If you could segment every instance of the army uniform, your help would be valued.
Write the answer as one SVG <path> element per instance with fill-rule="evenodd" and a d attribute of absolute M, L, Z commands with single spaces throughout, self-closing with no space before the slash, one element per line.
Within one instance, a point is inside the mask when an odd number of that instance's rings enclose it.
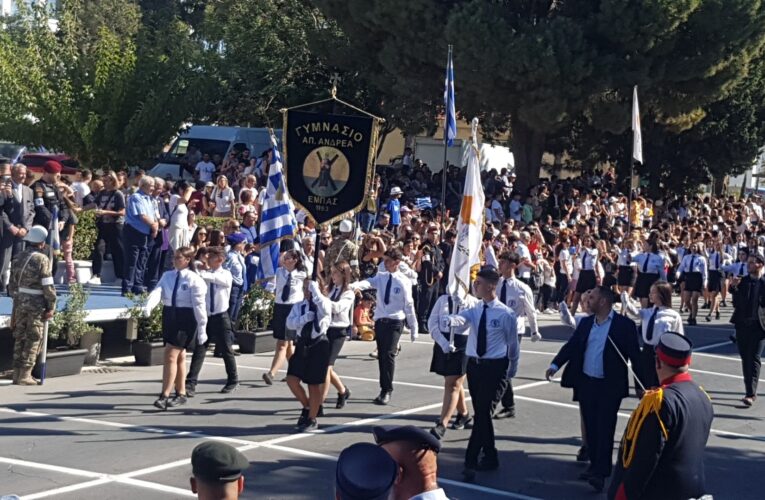
<path fill-rule="evenodd" d="M 42 178 L 36 181 L 30 186 L 33 193 L 35 213 L 33 224 L 42 226 L 49 231 L 53 228 L 52 223 L 54 208 L 58 208 L 58 220 L 65 220 L 68 209 L 59 192 L 55 185 L 50 184 Z"/>
<path fill-rule="evenodd" d="M 323 264 L 324 274 L 328 280 L 330 277 L 331 267 L 337 263 L 344 261 L 348 262 L 352 271 L 352 277 L 354 281 L 359 280 L 360 274 L 359 270 L 358 251 L 358 246 L 352 241 L 342 234 L 341 236 L 334 240 L 326 253 Z"/>
<path fill-rule="evenodd" d="M 14 382 L 24 385 L 30 385 L 36 382 L 31 377 L 31 372 L 39 352 L 43 335 L 44 321 L 43 316 L 46 311 L 54 311 L 56 304 L 56 296 L 49 258 L 36 248 L 28 248 L 13 258 L 11 265 L 11 274 L 8 286 L 9 295 L 13 298 L 12 328 L 15 341 L 13 362 L 14 374 Z"/>

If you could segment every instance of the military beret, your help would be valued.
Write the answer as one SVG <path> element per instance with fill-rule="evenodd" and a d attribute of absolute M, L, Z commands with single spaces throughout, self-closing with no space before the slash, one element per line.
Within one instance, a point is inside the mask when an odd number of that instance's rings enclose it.
<path fill-rule="evenodd" d="M 685 336 L 675 332 L 665 332 L 660 338 L 656 350 L 657 357 L 670 366 L 678 367 L 690 364 L 692 349 L 692 342 Z"/>
<path fill-rule="evenodd" d="M 398 472 L 398 465 L 388 453 L 383 449 L 370 443 L 356 443 L 343 450 L 338 459 L 336 471 L 336 490 L 338 498 L 342 500 L 382 500 L 388 498 L 396 480 Z"/>
<path fill-rule="evenodd" d="M 405 441 L 416 444 L 421 447 L 430 449 L 438 453 L 441 448 L 441 442 L 430 433 L 420 428 L 410 425 L 403 426 L 375 426 L 372 430 L 375 440 L 379 445 L 395 441 Z"/>
<path fill-rule="evenodd" d="M 215 482 L 229 482 L 237 480 L 249 466 L 249 462 L 244 455 L 230 445 L 217 441 L 210 440 L 197 445 L 192 452 L 191 461 L 194 476 L 200 479 Z"/>
<path fill-rule="evenodd" d="M 50 173 L 54 174 L 62 172 L 62 165 L 58 162 L 53 160 L 49 160 L 44 163 L 43 167 L 44 173 Z"/>

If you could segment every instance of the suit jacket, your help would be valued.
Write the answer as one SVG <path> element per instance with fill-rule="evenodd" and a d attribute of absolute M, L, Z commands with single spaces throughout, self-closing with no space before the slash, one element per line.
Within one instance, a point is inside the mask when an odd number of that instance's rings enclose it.
<path fill-rule="evenodd" d="M 577 389 L 584 380 L 583 364 L 589 335 L 596 316 L 592 315 L 581 320 L 571 337 L 562 347 L 551 363 L 560 368 L 566 365 L 561 380 L 561 386 Z M 614 313 L 608 335 L 614 342 L 623 356 L 631 362 L 632 369 L 642 382 L 645 378 L 642 373 L 642 364 L 639 360 L 639 349 L 638 332 L 635 322 L 623 315 Z M 625 364 L 608 339 L 606 339 L 603 356 L 603 360 L 606 389 L 609 395 L 622 398 L 628 396 L 629 386 L 629 374 Z"/>
<path fill-rule="evenodd" d="M 4 198 L 4 202 L 0 216 L 2 219 L 3 233 L 4 237 L 12 237 L 10 229 L 12 225 L 20 228 L 31 229 L 35 215 L 34 203 L 32 190 L 27 186 L 22 184 L 21 189 L 21 201 L 16 199 L 15 194 L 9 197 Z"/>
<path fill-rule="evenodd" d="M 749 274 L 741 279 L 740 283 L 734 289 L 732 287 L 734 311 L 730 321 L 737 327 L 744 327 L 751 326 L 758 323 L 757 321 L 751 322 L 752 318 L 756 318 L 756 311 L 753 316 L 750 314 L 751 308 L 750 304 L 754 301 L 755 307 L 765 305 L 765 278 L 759 278 L 760 283 L 758 297 L 756 298 L 749 297 L 750 285 L 754 279 Z"/>

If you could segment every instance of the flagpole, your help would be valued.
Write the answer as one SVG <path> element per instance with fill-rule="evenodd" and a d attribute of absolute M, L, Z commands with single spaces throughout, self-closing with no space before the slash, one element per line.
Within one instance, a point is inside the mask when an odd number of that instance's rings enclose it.
<path fill-rule="evenodd" d="M 448 158 L 448 120 L 449 110 L 447 105 L 444 115 L 443 133 L 444 147 L 444 156 L 442 174 L 441 208 L 441 224 L 443 228 L 446 223 L 446 209 L 445 204 L 447 180 Z M 449 43 L 448 47 L 447 76 L 450 69 L 452 58 L 452 50 L 453 46 Z M 447 79 L 447 85 L 449 84 L 448 77 Z M 449 92 L 449 88 L 447 87 L 446 91 Z"/>

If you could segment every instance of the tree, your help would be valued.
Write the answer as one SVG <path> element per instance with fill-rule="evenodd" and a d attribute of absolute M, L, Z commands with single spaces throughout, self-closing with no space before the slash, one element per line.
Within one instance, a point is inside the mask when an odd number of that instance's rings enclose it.
<path fill-rule="evenodd" d="M 17 18 L 6 20 L 8 28 L 0 32 L 0 83 L 4 90 L 0 99 L 0 137 L 26 144 L 64 151 L 88 165 L 118 167 L 144 159 L 157 152 L 192 114 L 204 88 L 205 79 L 197 60 L 198 49 L 190 37 L 188 28 L 171 9 L 142 12 L 137 2 L 130 0 L 64 0 L 55 15 L 37 4 L 30 10 L 22 10 Z"/>
<path fill-rule="evenodd" d="M 458 108 L 463 116 L 480 115 L 489 130 L 509 129 L 521 189 L 536 182 L 547 136 L 558 134 L 583 115 L 594 129 L 619 134 L 629 127 L 631 87 L 639 84 L 646 116 L 676 132 L 687 131 L 704 118 L 710 105 L 724 98 L 747 75 L 752 60 L 762 52 L 765 35 L 765 8 L 761 0 L 648 0 L 639 2 L 624 0 L 549 0 L 527 1 L 454 0 L 312 0 L 329 17 L 336 21 L 356 50 L 375 69 L 367 74 L 373 83 L 402 95 L 441 96 L 447 42 L 454 43 Z M 349 59 L 345 66 L 350 69 L 358 61 Z"/>

